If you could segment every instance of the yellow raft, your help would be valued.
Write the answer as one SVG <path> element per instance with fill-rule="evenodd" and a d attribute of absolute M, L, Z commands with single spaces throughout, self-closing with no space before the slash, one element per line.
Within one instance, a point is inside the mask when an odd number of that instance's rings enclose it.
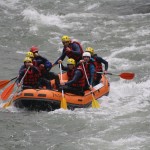
<path fill-rule="evenodd" d="M 62 97 L 62 93 L 54 89 L 55 90 L 39 89 L 26 89 L 18 93 L 17 94 L 17 95 L 13 97 L 13 105 L 19 108 L 25 108 L 29 110 L 35 110 L 39 111 L 40 110 L 45 111 L 50 111 L 61 108 L 60 107 L 60 105 Z M 76 108 L 85 108 L 90 106 L 92 102 L 92 95 L 90 90 L 86 90 L 84 96 L 81 96 L 69 93 L 65 93 L 64 95 L 67 102 L 68 109 L 72 109 L 72 110 Z M 109 91 L 109 84 L 108 80 L 105 75 L 102 75 L 102 79 L 101 79 L 100 83 L 93 87 L 93 92 L 95 99 L 97 99 L 105 95 L 108 95 Z M 63 79 L 66 81 L 67 80 L 67 76 L 65 72 L 63 75 Z M 54 81 L 51 81 L 52 86 L 55 87 L 54 85 L 55 85 Z"/>

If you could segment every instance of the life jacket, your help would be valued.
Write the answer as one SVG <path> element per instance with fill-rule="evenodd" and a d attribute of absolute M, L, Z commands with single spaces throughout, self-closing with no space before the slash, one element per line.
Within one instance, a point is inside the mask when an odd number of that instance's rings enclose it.
<path fill-rule="evenodd" d="M 90 74 L 90 66 L 92 63 L 95 67 L 95 63 L 94 62 L 96 61 L 89 61 L 88 63 L 84 63 L 84 65 L 88 79 L 89 79 L 91 75 Z"/>
<path fill-rule="evenodd" d="M 80 70 L 82 74 L 82 76 L 77 82 L 72 84 L 73 87 L 84 87 L 85 85 L 85 76 L 83 68 L 80 66 L 79 65 L 76 69 L 74 68 L 73 70 L 69 70 L 67 73 L 68 77 L 68 81 L 72 80 L 74 76 L 76 70 Z"/>
<path fill-rule="evenodd" d="M 90 63 L 84 63 L 84 65 L 87 77 L 88 77 L 89 80 L 90 77 L 90 68 L 89 70 L 90 66 Z"/>
<path fill-rule="evenodd" d="M 72 58 L 77 62 L 82 59 L 82 56 L 83 52 L 84 52 L 82 47 L 80 43 L 76 41 L 74 41 L 68 46 L 72 51 L 73 49 L 72 48 L 72 44 L 74 44 L 74 43 L 78 45 L 80 48 L 81 55 L 79 56 L 77 56 L 73 54 L 70 52 L 66 51 L 66 47 L 64 47 L 64 51 L 65 51 L 67 56 L 69 57 L 67 58 Z"/>
<path fill-rule="evenodd" d="M 103 71 L 102 64 L 102 63 L 97 61 L 97 57 L 93 57 L 95 61 L 94 62 L 96 72 L 102 72 Z M 95 56 L 97 56 L 96 54 Z"/>
<path fill-rule="evenodd" d="M 42 71 L 39 66 L 36 60 L 37 59 L 33 59 L 32 64 L 33 62 L 33 64 L 39 71 L 39 76 L 42 76 Z"/>
<path fill-rule="evenodd" d="M 24 85 L 35 86 L 37 83 L 39 78 L 39 74 L 37 73 L 33 73 L 35 72 L 31 69 L 29 69 L 24 79 L 23 84 Z M 24 71 L 25 73 L 27 69 L 25 69 Z"/>
<path fill-rule="evenodd" d="M 97 61 L 97 57 L 93 57 L 95 61 L 94 60 L 95 70 L 94 79 L 96 79 L 98 75 L 99 77 L 100 74 L 95 73 L 98 72 L 103 72 L 103 68 L 102 63 Z M 97 56 L 97 54 L 93 55 L 96 56 Z"/>
<path fill-rule="evenodd" d="M 74 74 L 75 68 L 71 70 L 70 69 L 67 71 L 68 81 L 69 81 L 73 78 Z"/>
<path fill-rule="evenodd" d="M 36 60 L 34 58 L 32 62 L 35 67 L 38 67 L 38 64 Z"/>

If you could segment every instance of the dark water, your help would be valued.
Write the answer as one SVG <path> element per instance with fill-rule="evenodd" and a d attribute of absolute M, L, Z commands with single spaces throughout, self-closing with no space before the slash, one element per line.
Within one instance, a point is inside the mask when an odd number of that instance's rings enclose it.
<path fill-rule="evenodd" d="M 29 1 L 25 0 L 0 0 L 0 79 L 9 79 L 16 76 L 24 58 L 26 53 L 32 45 L 37 45 L 40 49 L 40 53 L 51 61 L 54 62 L 61 53 L 62 47 L 60 36 L 66 34 L 81 42 L 84 49 L 88 46 L 94 47 L 96 53 L 106 59 L 109 63 L 109 72 L 115 73 L 130 72 L 136 73 L 135 79 L 130 81 L 124 80 L 118 77 L 108 76 L 111 87 L 109 96 L 98 99 L 101 104 L 101 108 L 97 110 L 91 108 L 85 109 L 77 109 L 74 111 L 67 111 L 59 110 L 52 112 L 28 112 L 24 110 L 19 110 L 12 106 L 7 109 L 0 109 L 0 150 L 82 150 L 149 150 L 150 132 L 150 77 L 149 73 L 150 67 L 150 1 L 148 0 L 89 0 L 65 1 L 55 0 L 57 1 L 47 0 L 44 1 L 36 0 Z M 57 65 L 51 71 L 59 72 Z M 4 105 L 2 100 L 0 106 Z"/>

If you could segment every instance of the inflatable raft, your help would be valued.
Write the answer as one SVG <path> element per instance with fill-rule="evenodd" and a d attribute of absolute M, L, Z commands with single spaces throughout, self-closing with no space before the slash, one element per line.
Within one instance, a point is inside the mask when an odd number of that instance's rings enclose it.
<path fill-rule="evenodd" d="M 40 89 L 27 89 L 23 90 L 18 93 L 13 98 L 13 103 L 15 107 L 21 108 L 25 108 L 29 110 L 33 110 L 40 111 L 38 110 L 47 111 L 52 111 L 60 108 L 60 105 L 62 97 L 62 93 L 56 90 L 55 89 L 55 85 L 54 81 L 51 81 L 52 87 L 53 85 L 54 90 Z M 85 108 L 90 106 L 92 102 L 92 95 L 90 90 L 86 90 L 84 96 L 81 96 L 70 93 L 65 93 L 64 95 L 67 102 L 67 105 L 68 109 L 72 109 L 72 110 L 76 108 Z M 102 79 L 101 79 L 100 83 L 93 87 L 93 92 L 95 99 L 97 99 L 105 95 L 108 95 L 109 91 L 109 83 L 107 78 L 105 77 L 107 76 L 102 75 Z M 63 78 L 66 82 L 67 81 L 67 77 L 65 73 L 63 74 Z"/>

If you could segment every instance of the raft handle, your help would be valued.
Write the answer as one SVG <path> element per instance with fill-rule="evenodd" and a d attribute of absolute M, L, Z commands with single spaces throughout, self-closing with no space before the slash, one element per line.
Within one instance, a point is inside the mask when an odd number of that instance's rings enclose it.
<path fill-rule="evenodd" d="M 77 100 L 82 102 L 82 99 L 79 99 Z"/>
<path fill-rule="evenodd" d="M 31 93 L 24 93 L 24 96 L 35 96 Z"/>
<path fill-rule="evenodd" d="M 38 94 L 39 97 L 46 97 L 46 94 Z"/>

